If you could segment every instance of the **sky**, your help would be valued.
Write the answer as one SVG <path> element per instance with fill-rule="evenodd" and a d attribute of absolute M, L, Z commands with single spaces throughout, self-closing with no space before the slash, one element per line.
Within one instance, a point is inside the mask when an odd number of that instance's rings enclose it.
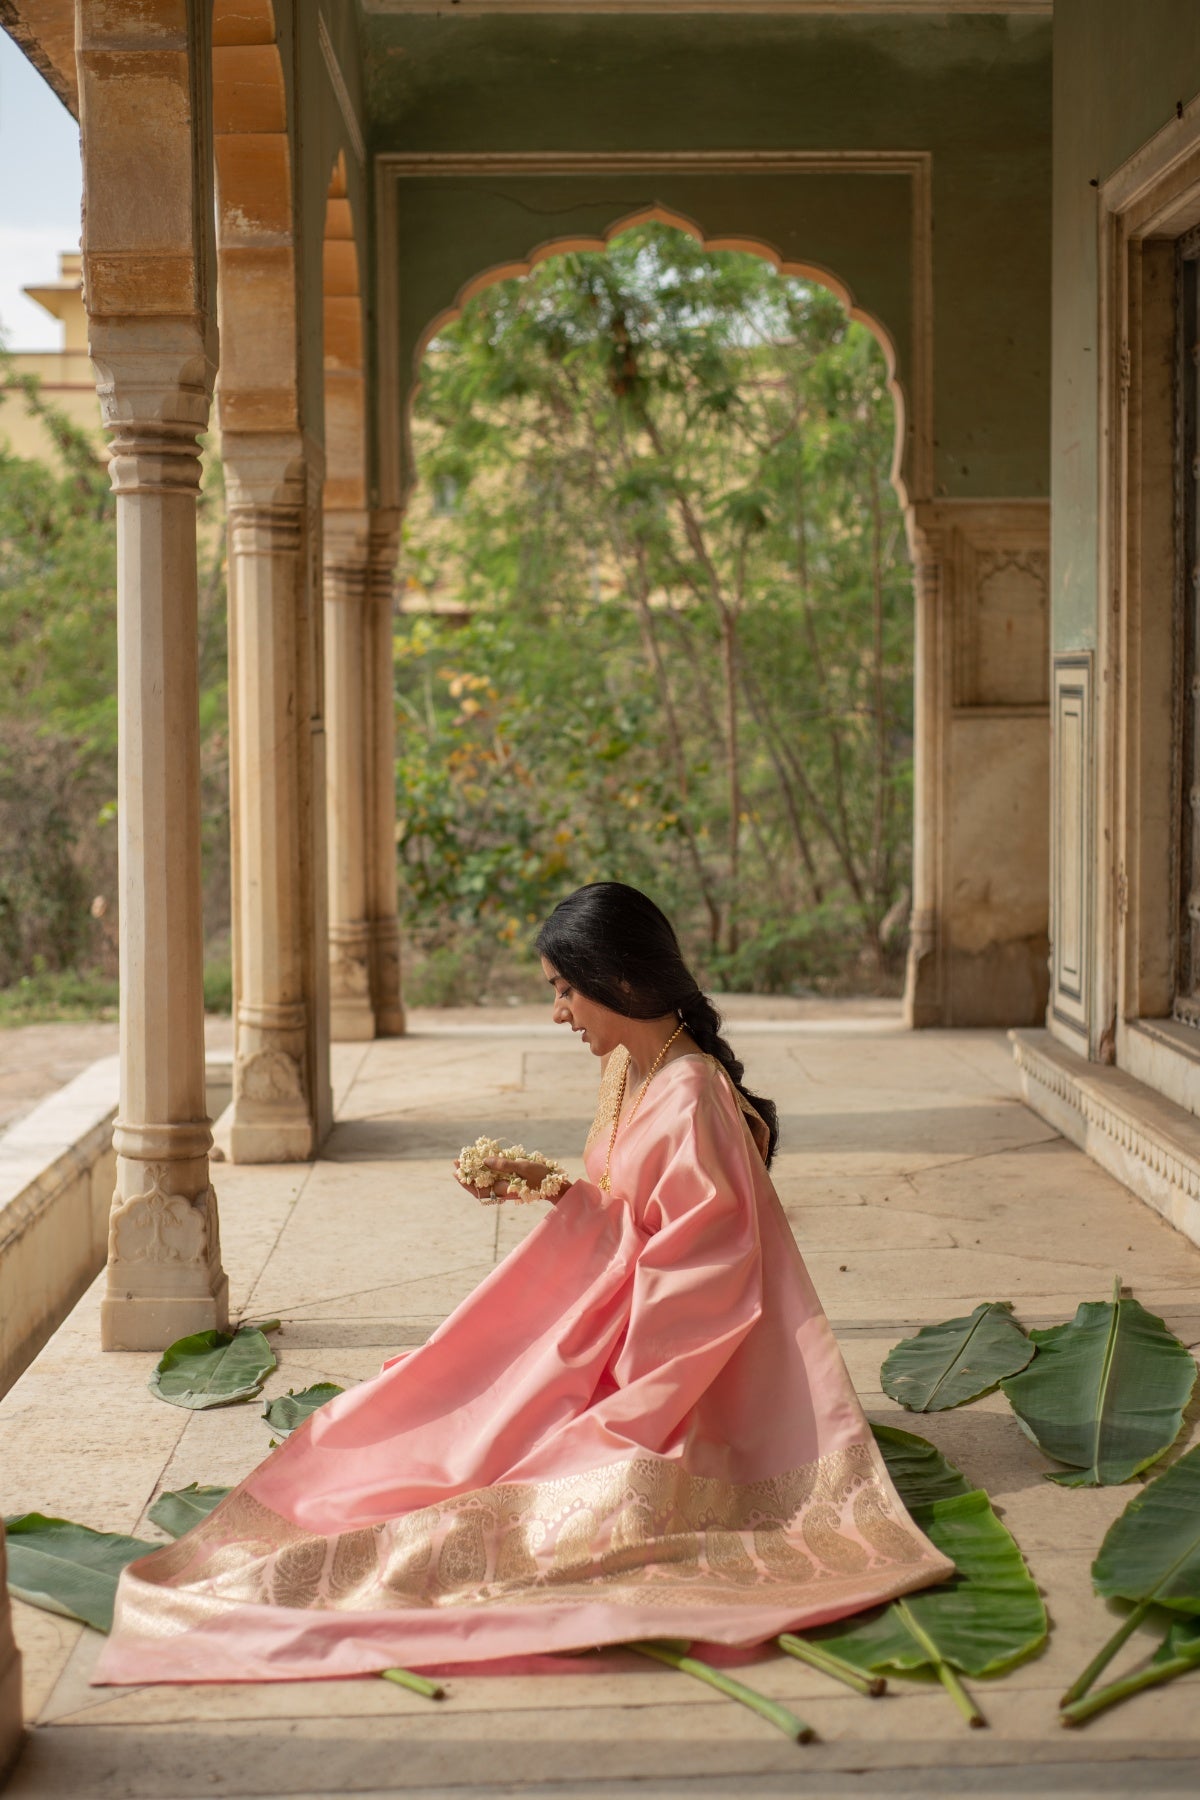
<path fill-rule="evenodd" d="M 4 30 L 0 28 L 0 337 L 9 350 L 59 349 L 63 327 L 21 293 L 23 286 L 57 278 L 59 252 L 79 248 L 81 185 L 78 128 L 72 117 Z"/>

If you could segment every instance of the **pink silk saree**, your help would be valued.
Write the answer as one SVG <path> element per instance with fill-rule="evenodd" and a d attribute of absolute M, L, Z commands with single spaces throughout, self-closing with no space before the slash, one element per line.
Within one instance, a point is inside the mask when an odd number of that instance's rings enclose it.
<path fill-rule="evenodd" d="M 612 1115 L 603 1098 L 585 1157 L 590 1179 L 577 1182 L 425 1343 L 318 1411 L 185 1537 L 131 1564 L 121 1578 L 114 1627 L 94 1679 L 101 1684 L 292 1679 L 367 1674 L 388 1667 L 474 1663 L 661 1637 L 746 1647 L 837 1618 L 948 1577 L 953 1567 L 915 1528 L 894 1492 L 734 1088 L 715 1060 L 694 1054 L 666 1064 L 616 1141 L 610 1193 L 599 1189 Z"/>

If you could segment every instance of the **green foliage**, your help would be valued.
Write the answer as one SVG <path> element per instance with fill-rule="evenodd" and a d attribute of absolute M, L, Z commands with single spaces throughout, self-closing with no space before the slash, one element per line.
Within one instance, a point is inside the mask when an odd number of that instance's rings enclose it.
<path fill-rule="evenodd" d="M 825 290 L 785 278 L 751 255 L 707 251 L 683 233 L 653 224 L 621 235 L 605 254 L 561 255 L 476 297 L 426 354 L 415 426 L 419 483 L 404 537 L 405 604 L 397 630 L 398 808 L 405 911 L 414 936 L 431 957 L 468 944 L 518 945 L 562 892 L 585 880 L 618 876 L 648 889 L 678 920 L 710 979 L 725 986 L 786 990 L 801 981 L 834 982 L 862 957 L 873 981 L 888 975 L 882 922 L 904 893 L 910 832 L 911 598 L 899 509 L 887 481 L 895 423 L 880 349 Z"/>
<path fill-rule="evenodd" d="M 288 1436 L 313 1413 L 344 1390 L 340 1385 L 330 1382 L 321 1382 L 297 1392 L 289 1389 L 287 1395 L 275 1397 L 265 1408 L 262 1417 L 282 1437 Z"/>
<path fill-rule="evenodd" d="M 906 1507 L 926 1506 L 943 1499 L 953 1498 L 972 1491 L 970 1484 L 956 1467 L 925 1439 L 897 1428 L 872 1421 L 872 1432 L 886 1463 L 889 1474 Z"/>
<path fill-rule="evenodd" d="M 1076 1725 L 1133 1693 L 1200 1668 L 1200 1444 L 1134 1496 L 1107 1533 L 1092 1566 L 1093 1586 L 1102 1599 L 1132 1602 L 1132 1609 L 1063 1697 L 1064 1722 Z M 1091 1694 L 1095 1680 L 1155 1607 L 1186 1616 L 1170 1624 L 1150 1666 Z"/>
<path fill-rule="evenodd" d="M 115 1020 L 118 1015 L 118 983 L 114 976 L 88 969 L 52 971 L 36 967 L 32 974 L 22 976 L 10 986 L 0 989 L 0 1026 L 32 1024 L 48 1021 Z"/>
<path fill-rule="evenodd" d="M 12 1594 L 33 1606 L 79 1620 L 104 1633 L 111 1629 L 118 1575 L 128 1563 L 158 1548 L 154 1543 L 119 1534 L 98 1532 L 81 1525 L 35 1512 L 6 1520 L 8 1585 Z"/>
<path fill-rule="evenodd" d="M 873 1428 L 900 1497 L 918 1528 L 956 1565 L 951 1580 L 814 1634 L 810 1641 L 862 1670 L 935 1674 L 972 1725 L 985 1722 L 957 1679 L 956 1671 L 978 1677 L 999 1675 L 1042 1649 L 1049 1629 L 1045 1606 L 1015 1542 L 983 1491 L 970 1488 L 958 1470 L 922 1439 L 888 1428 Z"/>
<path fill-rule="evenodd" d="M 924 1412 L 946 1410 L 975 1399 L 995 1388 L 1001 1379 L 1022 1370 L 1035 1355 L 1035 1347 L 1012 1316 L 1012 1302 L 979 1304 L 971 1314 L 929 1326 L 895 1346 L 881 1366 L 882 1390 L 909 1410 Z"/>
<path fill-rule="evenodd" d="M 36 380 L 15 374 L 11 360 L 0 350 L 0 405 L 35 413 L 53 439 L 54 467 L 0 450 L 0 1019 L 92 1016 L 109 1005 L 109 984 L 116 971 L 116 816 L 117 676 L 115 508 L 105 460 L 93 439 L 42 397 Z M 228 833 L 224 542 L 220 470 L 210 458 L 201 503 L 200 603 L 201 761 L 206 864 L 206 913 L 213 932 L 228 926 Z M 61 990 L 43 978 L 72 974 Z"/>
<path fill-rule="evenodd" d="M 148 1512 L 149 1519 L 174 1538 L 178 1538 L 204 1519 L 232 1490 L 227 1487 L 198 1485 L 194 1482 L 179 1490 L 166 1491 L 153 1503 Z"/>
<path fill-rule="evenodd" d="M 1119 1298 L 1119 1282 L 1112 1301 L 1081 1303 L 1071 1323 L 1029 1333 L 1038 1355 L 1026 1369 L 1001 1384 L 1024 1431 L 1046 1454 L 1069 1466 L 1047 1478 L 1067 1487 L 1106 1485 L 1128 1481 L 1163 1455 L 1177 1437 L 1197 1373 L 1193 1356 L 1166 1326 L 1131 1297 Z"/>
<path fill-rule="evenodd" d="M 149 1382 L 151 1392 L 168 1403 L 192 1410 L 203 1410 L 231 1404 L 256 1396 L 268 1374 L 277 1366 L 277 1360 L 262 1331 L 245 1326 L 233 1333 L 209 1330 L 183 1337 L 170 1346 L 163 1354 Z"/>

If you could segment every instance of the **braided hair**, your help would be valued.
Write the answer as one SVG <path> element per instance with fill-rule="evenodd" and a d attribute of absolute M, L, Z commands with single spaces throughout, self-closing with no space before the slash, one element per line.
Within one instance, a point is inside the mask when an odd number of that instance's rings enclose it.
<path fill-rule="evenodd" d="M 685 963 L 675 931 L 661 910 L 642 892 L 621 882 L 597 882 L 578 889 L 558 904 L 537 935 L 536 948 L 571 986 L 589 999 L 628 1019 L 652 1019 L 675 1013 L 699 1048 L 721 1064 L 738 1092 L 761 1117 L 769 1132 L 768 1167 L 778 1142 L 778 1110 L 771 1100 L 752 1094 L 743 1083 L 744 1066 L 721 1033 L 721 1017 L 711 1000 L 704 994 Z"/>

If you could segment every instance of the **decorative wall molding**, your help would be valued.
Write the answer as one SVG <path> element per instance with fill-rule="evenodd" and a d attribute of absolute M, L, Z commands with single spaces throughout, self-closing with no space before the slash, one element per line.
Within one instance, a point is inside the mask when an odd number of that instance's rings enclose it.
<path fill-rule="evenodd" d="M 355 112 L 347 84 L 334 48 L 324 16 L 317 11 L 317 34 L 322 56 L 345 126 L 348 138 L 360 167 L 366 164 L 366 148 L 361 126 Z"/>
<path fill-rule="evenodd" d="M 1092 945 L 1093 775 L 1092 717 L 1093 659 L 1090 651 L 1055 656 L 1052 673 L 1052 857 L 1051 906 L 1052 971 L 1051 1007 L 1054 1018 L 1087 1040 L 1090 1018 L 1090 972 Z"/>
<path fill-rule="evenodd" d="M 1176 983 L 1179 822 L 1186 795 L 1178 760 L 1182 672 L 1176 661 L 1183 582 L 1172 477 L 1176 443 L 1176 247 L 1200 222 L 1200 100 L 1191 99 L 1101 184 L 1099 219 L 1098 567 L 1093 865 L 1095 966 L 1091 975 L 1093 1032 L 1111 1026 L 1118 1061 L 1129 1041 L 1126 1025 L 1170 1015 Z"/>
<path fill-rule="evenodd" d="M 1089 1062 L 1052 1038 L 1048 1032 L 1020 1030 L 1009 1033 L 1025 1100 L 1034 1110 L 1192 1240 L 1200 1244 L 1200 1121 L 1121 1070 Z"/>
<path fill-rule="evenodd" d="M 597 152 L 536 151 L 516 152 L 408 152 L 376 157 L 377 233 L 377 293 L 381 328 L 378 335 L 380 504 L 399 508 L 404 503 L 401 457 L 404 381 L 395 326 L 401 307 L 397 202 L 399 185 L 406 180 L 462 177 L 564 179 L 614 175 L 683 176 L 817 176 L 831 174 L 907 177 L 911 196 L 911 339 L 903 372 L 903 404 L 910 441 L 903 471 L 908 501 L 928 500 L 933 490 L 933 304 L 932 155 L 929 151 L 756 149 Z M 531 241 L 527 253 L 531 260 L 554 251 L 556 240 Z M 732 240 L 721 236 L 711 242 L 733 248 Z M 479 270 L 479 286 L 485 283 L 490 271 Z M 514 270 L 495 270 L 495 279 Z M 827 271 L 836 284 L 838 271 Z"/>

